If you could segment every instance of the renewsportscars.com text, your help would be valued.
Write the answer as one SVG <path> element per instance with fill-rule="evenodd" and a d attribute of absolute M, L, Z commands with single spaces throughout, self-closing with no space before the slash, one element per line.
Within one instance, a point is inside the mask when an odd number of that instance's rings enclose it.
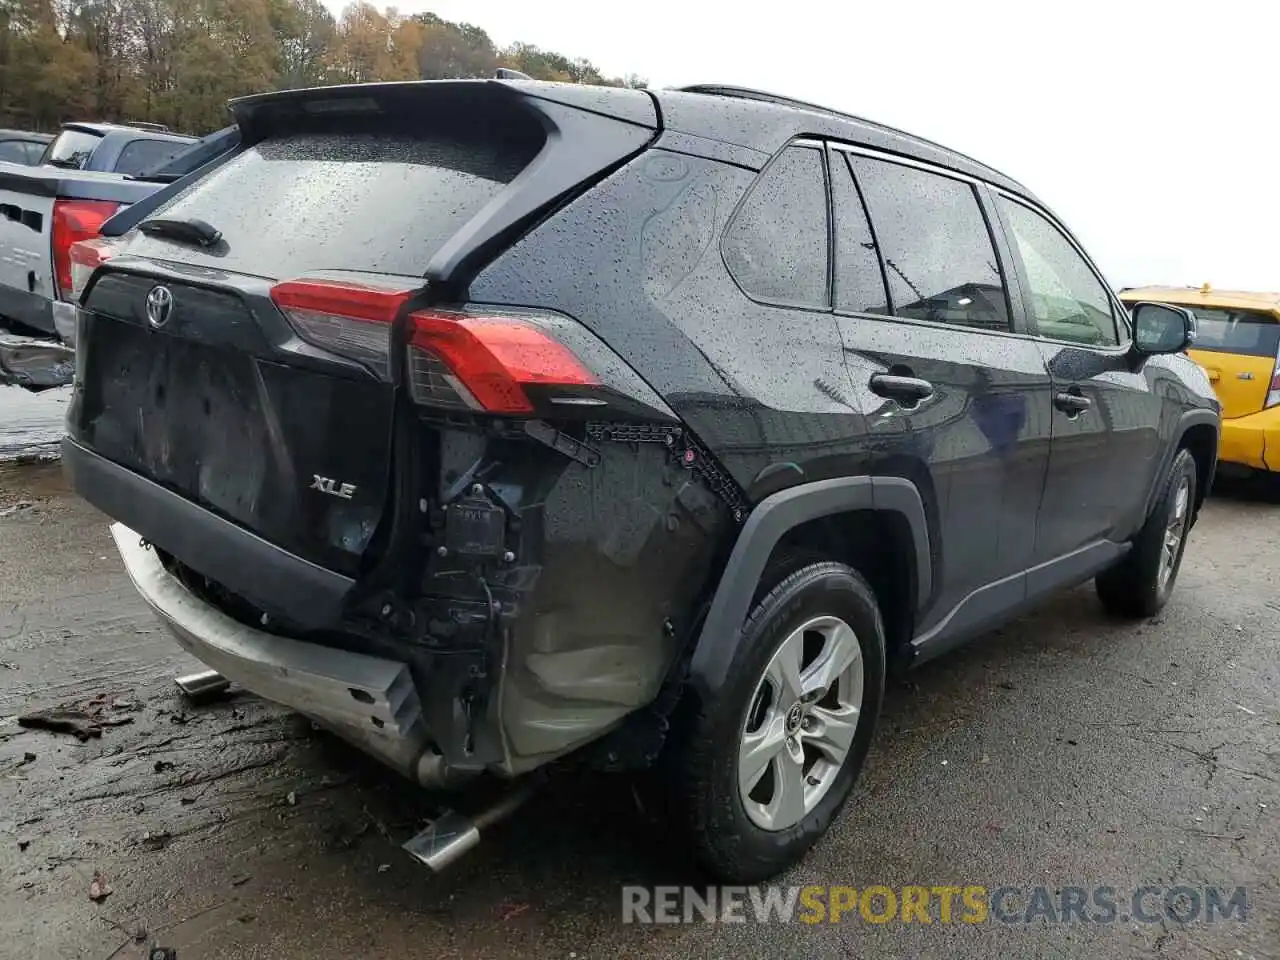
<path fill-rule="evenodd" d="M 624 887 L 622 891 L 623 923 L 670 924 L 702 922 L 835 924 L 848 922 L 928 924 L 1119 923 L 1193 923 L 1247 920 L 1247 891 L 1245 887 L 1143 886 L 1127 892 L 1112 886 L 990 887 L 981 885 L 833 886 L 829 885 L 748 887 Z"/>

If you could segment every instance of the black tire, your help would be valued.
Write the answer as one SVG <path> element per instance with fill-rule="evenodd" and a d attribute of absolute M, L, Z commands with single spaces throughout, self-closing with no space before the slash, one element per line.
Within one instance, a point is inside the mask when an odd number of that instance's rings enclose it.
<path fill-rule="evenodd" d="M 860 574 L 840 562 L 810 562 L 790 572 L 757 602 L 744 625 L 743 642 L 722 690 L 713 702 L 699 705 L 674 747 L 674 811 L 687 831 L 698 865 L 720 882 L 746 884 L 764 881 L 798 862 L 827 829 L 846 801 L 863 764 L 883 700 L 885 676 L 884 628 L 873 592 Z M 739 749 L 763 674 L 783 642 L 801 626 L 816 617 L 837 617 L 853 629 L 861 651 L 863 671 L 862 702 L 851 745 L 842 764 L 833 770 L 826 794 L 792 827 L 775 831 L 763 829 L 749 818 L 738 785 Z"/>
<path fill-rule="evenodd" d="M 1182 448 L 1175 456 L 1154 509 L 1136 538 L 1130 551 L 1121 563 L 1097 577 L 1095 582 L 1097 593 L 1106 610 L 1113 615 L 1134 619 L 1152 617 L 1163 608 L 1173 591 L 1193 520 L 1198 479 L 1196 462 L 1188 450 Z M 1186 511 L 1182 532 L 1168 576 L 1162 580 L 1161 573 L 1166 537 L 1177 503 L 1177 493 L 1185 480 L 1187 484 Z"/>

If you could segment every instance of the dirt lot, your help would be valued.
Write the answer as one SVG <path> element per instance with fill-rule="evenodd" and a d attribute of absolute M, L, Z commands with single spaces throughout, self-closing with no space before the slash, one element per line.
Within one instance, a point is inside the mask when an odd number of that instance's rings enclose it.
<path fill-rule="evenodd" d="M 246 696 L 194 710 L 178 698 L 171 677 L 195 665 L 162 634 L 126 579 L 100 515 L 65 494 L 55 465 L 0 470 L 0 958 L 137 958 L 154 942 L 193 958 L 625 957 L 1280 957 L 1280 595 L 1276 591 L 1280 504 L 1241 488 L 1215 497 L 1195 531 L 1175 600 L 1159 619 L 1132 626 L 1105 621 L 1088 587 L 1064 596 L 1047 609 L 922 670 L 892 690 L 867 773 L 833 833 L 786 882 L 844 884 L 1112 885 L 1122 892 L 1149 884 L 1248 886 L 1248 919 L 1194 924 L 868 925 L 624 926 L 620 921 L 621 885 L 692 882 L 672 841 L 638 812 L 629 787 L 619 782 L 563 782 L 531 804 L 444 877 L 433 877 L 397 848 L 430 810 L 424 797 L 277 709 Z M 82 744 L 69 735 L 20 730 L 14 718 L 28 709 L 85 702 L 128 722 Z M 96 871 L 112 891 L 99 903 L 88 897 Z"/>

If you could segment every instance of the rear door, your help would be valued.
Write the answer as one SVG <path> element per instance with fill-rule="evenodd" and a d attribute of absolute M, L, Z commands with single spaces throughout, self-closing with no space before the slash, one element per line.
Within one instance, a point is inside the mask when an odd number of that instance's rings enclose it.
<path fill-rule="evenodd" d="M 922 626 L 926 631 L 958 606 L 965 607 L 951 623 L 958 631 L 979 626 L 986 610 L 1006 608 L 1022 599 L 1022 573 L 1031 564 L 1036 522 L 1049 452 L 1049 379 L 1035 342 L 1020 335 L 1011 314 L 1009 292 L 978 184 L 955 175 L 840 148 L 833 153 L 833 189 L 837 223 L 836 302 L 849 371 L 855 388 L 869 391 L 868 425 L 874 439 L 876 472 L 903 474 L 917 482 L 935 518 L 934 600 Z M 995 604 L 966 601 L 998 580 Z"/>
<path fill-rule="evenodd" d="M 1277 387 L 1273 383 L 1280 354 L 1280 319 L 1275 314 L 1261 311 L 1229 308 L 1207 308 L 1191 307 L 1197 321 L 1197 336 L 1189 355 L 1206 370 L 1221 403 L 1223 419 L 1232 419 L 1256 414 L 1279 400 L 1280 396 L 1272 396 Z"/>

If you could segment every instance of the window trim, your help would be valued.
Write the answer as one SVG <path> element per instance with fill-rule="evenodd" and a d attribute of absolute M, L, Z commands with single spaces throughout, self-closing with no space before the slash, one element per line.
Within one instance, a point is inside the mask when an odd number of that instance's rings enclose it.
<path fill-rule="evenodd" d="M 989 186 L 985 181 L 949 169 L 888 153 L 832 141 L 831 146 L 838 151 L 901 166 L 912 167 L 933 175 L 961 182 L 968 185 L 986 231 L 1003 291 L 1009 326 L 1004 331 L 964 324 L 922 320 L 892 313 L 885 319 L 926 324 L 932 327 L 998 335 L 1023 334 L 1020 311 L 1014 311 L 1015 303 L 1011 286 L 1009 265 L 1004 262 L 1003 249 L 983 196 L 983 189 Z M 867 205 L 862 186 L 851 162 L 846 157 L 846 164 L 862 205 L 876 245 L 876 251 L 886 289 L 887 305 L 891 311 L 896 308 L 883 250 L 871 211 Z M 844 315 L 859 315 L 852 311 L 837 311 Z M 1022 285 L 1020 280 L 1017 284 L 1020 299 Z M 868 316 L 882 316 L 877 314 L 860 314 Z M 834 234 L 834 219 L 830 227 Z"/>
<path fill-rule="evenodd" d="M 753 302 L 761 305 L 828 314 L 833 312 L 833 277 L 834 273 L 833 250 L 834 239 L 833 222 L 833 199 L 826 150 L 822 141 L 799 137 L 789 141 L 760 169 L 735 206 L 720 234 L 717 247 L 726 272 L 742 295 Z M 818 154 L 822 171 L 822 186 L 825 191 L 826 236 L 825 305 L 820 305 L 758 296 L 746 290 L 730 265 L 725 253 L 725 243 L 751 198 L 772 169 L 791 148 L 811 149 Z"/>
<path fill-rule="evenodd" d="M 843 167 L 868 228 L 875 251 L 878 269 L 885 295 L 885 304 L 889 311 L 888 316 L 893 317 L 893 296 L 880 246 L 879 238 L 865 201 L 860 185 L 845 152 L 836 150 L 836 144 L 827 141 L 824 146 L 828 154 L 828 182 L 830 213 L 831 253 L 831 270 L 832 282 L 831 299 L 833 311 L 843 316 L 880 316 L 884 315 L 841 308 L 837 300 L 839 289 L 836 279 L 838 248 L 837 226 L 835 222 L 837 214 L 834 182 L 836 175 L 833 168 L 838 163 Z M 836 153 L 842 154 L 837 160 Z"/>
<path fill-rule="evenodd" d="M 1132 350 L 1132 335 L 1128 311 L 1107 282 L 1098 267 L 1063 223 L 1042 206 L 1002 188 L 990 185 L 997 201 L 995 205 L 1005 230 L 1010 236 L 1011 256 L 1015 258 L 1019 274 L 1025 278 L 1026 272 L 1011 226 L 999 201 L 1002 197 L 1041 216 L 1062 235 L 1085 264 L 1102 288 L 1111 306 L 1111 313 L 1118 343 L 1113 345 L 1088 344 L 1046 336 L 1039 333 L 1033 311 L 1026 305 L 1028 334 L 1039 341 L 1114 354 L 1125 354 Z M 1024 282 L 1019 285 L 1029 290 L 1029 285 Z"/>

